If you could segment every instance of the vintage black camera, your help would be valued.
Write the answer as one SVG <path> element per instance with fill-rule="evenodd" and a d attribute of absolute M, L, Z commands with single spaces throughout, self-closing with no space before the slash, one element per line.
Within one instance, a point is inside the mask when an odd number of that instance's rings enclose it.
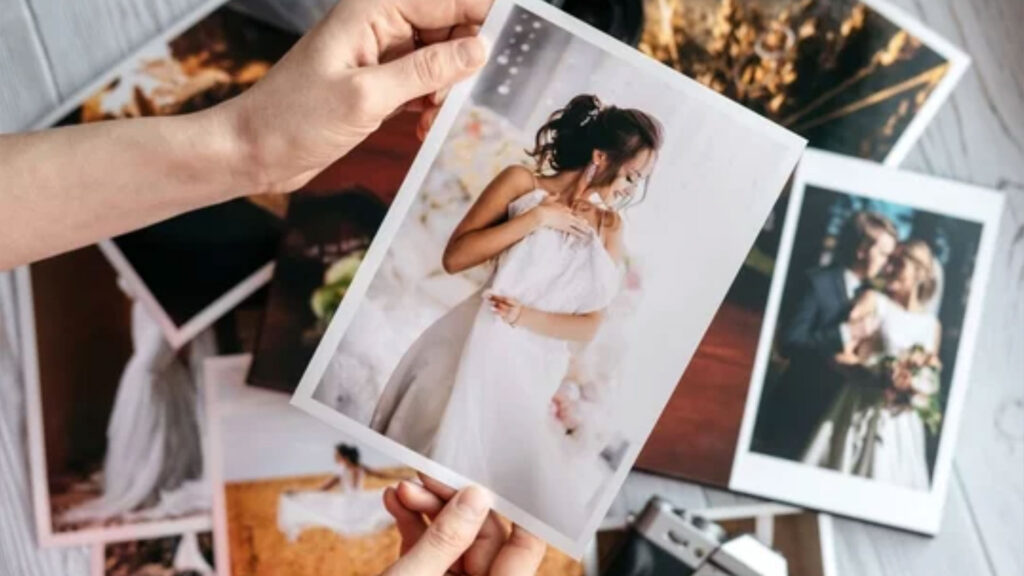
<path fill-rule="evenodd" d="M 608 562 L 601 576 L 788 576 L 786 559 L 750 535 L 742 535 L 731 538 L 722 527 L 699 516 L 674 508 L 662 498 L 654 497 L 648 502 L 643 511 L 632 523 L 625 539 Z"/>

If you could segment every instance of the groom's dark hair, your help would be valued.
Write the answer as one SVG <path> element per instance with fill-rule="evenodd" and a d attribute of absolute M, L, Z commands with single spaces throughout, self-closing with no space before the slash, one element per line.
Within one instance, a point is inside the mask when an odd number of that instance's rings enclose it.
<path fill-rule="evenodd" d="M 893 223 L 886 217 L 879 213 L 871 211 L 860 211 L 853 214 L 845 223 L 838 236 L 834 256 L 834 262 L 848 268 L 857 263 L 858 254 L 867 243 L 873 243 L 881 234 L 888 234 L 895 240 L 899 239 L 898 233 Z"/>

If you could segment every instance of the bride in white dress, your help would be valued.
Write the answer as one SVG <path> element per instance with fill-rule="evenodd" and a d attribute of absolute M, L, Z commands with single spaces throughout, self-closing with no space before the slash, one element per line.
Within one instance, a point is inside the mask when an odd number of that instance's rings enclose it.
<path fill-rule="evenodd" d="M 533 152 L 538 175 L 519 165 L 504 169 L 487 187 L 451 235 L 443 257 L 445 271 L 454 274 L 496 259 L 495 271 L 483 289 L 441 317 L 414 342 L 391 375 L 371 422 L 371 427 L 496 492 L 528 512 L 569 530 L 577 530 L 585 515 L 585 496 L 575 485 L 573 461 L 584 455 L 567 453 L 565 431 L 554 418 L 552 399 L 568 371 L 571 342 L 589 342 L 601 325 L 604 311 L 618 292 L 622 279 L 622 209 L 641 198 L 662 140 L 659 122 L 639 110 L 604 107 L 595 96 L 581 95 L 553 114 L 538 132 Z"/>
<path fill-rule="evenodd" d="M 824 418 L 805 453 L 803 462 L 918 490 L 929 490 L 930 474 L 926 454 L 926 432 L 924 422 L 916 410 L 907 408 L 897 409 L 887 406 L 882 387 L 854 369 L 835 402 Z M 849 342 L 845 351 L 836 358 L 839 364 L 854 367 L 868 363 L 882 355 L 901 355 L 916 346 L 937 362 L 941 337 L 941 326 L 930 304 L 936 293 L 938 265 L 928 245 L 921 240 L 909 240 L 899 245 L 886 270 L 884 292 L 867 290 L 857 299 L 850 317 L 872 318 L 879 329 L 865 340 Z"/>

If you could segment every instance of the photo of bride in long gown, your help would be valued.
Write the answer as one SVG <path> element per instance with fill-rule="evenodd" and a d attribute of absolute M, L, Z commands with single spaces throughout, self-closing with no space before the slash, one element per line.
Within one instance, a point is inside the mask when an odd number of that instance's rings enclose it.
<path fill-rule="evenodd" d="M 768 371 L 752 443 L 753 451 L 917 491 L 930 491 L 937 447 L 942 431 L 951 377 L 956 364 L 960 333 L 982 228 L 978 224 L 901 205 L 808 186 L 793 246 L 793 257 L 781 303 L 773 357 Z"/>
<path fill-rule="evenodd" d="M 31 465 L 40 540 L 49 546 L 133 540 L 210 528 L 211 490 L 204 453 L 205 411 L 199 369 L 204 358 L 217 352 L 213 332 L 204 332 L 181 351 L 171 347 L 159 325 L 93 246 L 35 263 L 19 272 L 27 289 L 19 295 L 30 320 L 22 327 L 30 375 L 26 380 L 27 397 L 38 399 L 28 404 L 28 438 L 33 450 Z M 90 295 L 89 305 L 84 307 L 76 296 L 84 291 Z"/>
<path fill-rule="evenodd" d="M 291 402 L 361 442 L 449 485 L 480 484 L 494 494 L 496 511 L 572 555 L 580 554 L 608 507 L 695 349 L 804 147 L 804 142 L 753 113 L 540 2 L 512 0 L 496 4 L 482 32 L 494 48 L 488 63 L 471 83 L 460 85 L 447 100 L 328 326 Z"/>
<path fill-rule="evenodd" d="M 387 382 L 370 427 L 519 501 L 528 509 L 574 512 L 583 508 L 579 487 L 566 482 L 560 465 L 573 457 L 562 443 L 566 433 L 550 415 L 552 399 L 569 372 L 570 344 L 591 341 L 623 282 L 623 209 L 643 199 L 645 183 L 655 166 L 662 139 L 659 121 L 640 110 L 605 106 L 594 95 L 579 95 L 553 114 L 537 133 L 532 153 L 537 172 L 518 165 L 505 168 L 485 189 L 453 232 L 442 257 L 446 272 L 457 273 L 495 259 L 494 272 L 482 288 L 426 329 L 405 354 Z M 430 396 L 440 400 L 447 396 L 447 402 L 423 402 Z M 509 429 L 522 431 L 512 437 Z"/>

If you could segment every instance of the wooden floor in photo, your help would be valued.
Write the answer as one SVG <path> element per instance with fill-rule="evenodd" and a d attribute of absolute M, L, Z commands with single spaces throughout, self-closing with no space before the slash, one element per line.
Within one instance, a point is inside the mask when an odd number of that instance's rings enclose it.
<path fill-rule="evenodd" d="M 973 59 L 970 70 L 918 142 L 902 167 L 1000 190 L 1007 194 L 1007 204 L 956 456 L 954 475 L 941 534 L 929 539 L 841 518 L 835 522 L 835 548 L 839 575 L 968 574 L 974 576 L 1016 576 L 1024 572 L 1024 424 L 1024 235 L 1024 58 L 1024 35 L 1020 34 L 1024 5 L 1020 0 L 897 0 L 893 2 L 965 50 Z M 145 42 L 201 4 L 203 0 L 0 0 L 0 133 L 21 130 L 30 125 Z M 0 332 L 0 430 L 0 504 L 6 520 L 0 528 L 0 550 L 5 550 L 3 572 L 29 576 L 86 576 L 89 563 L 81 561 L 83 550 L 36 550 L 19 415 L 22 411 L 15 350 Z M 657 493 L 690 508 L 740 503 L 749 499 L 640 473 L 630 477 L 612 513 L 638 512 L 650 494 Z M 309 26 L 333 4 L 332 0 L 242 0 L 239 7 L 298 31 Z M 0 321 L 8 332 L 14 324 L 13 311 L 3 300 L 10 297 L 9 279 L 0 278 Z"/>

